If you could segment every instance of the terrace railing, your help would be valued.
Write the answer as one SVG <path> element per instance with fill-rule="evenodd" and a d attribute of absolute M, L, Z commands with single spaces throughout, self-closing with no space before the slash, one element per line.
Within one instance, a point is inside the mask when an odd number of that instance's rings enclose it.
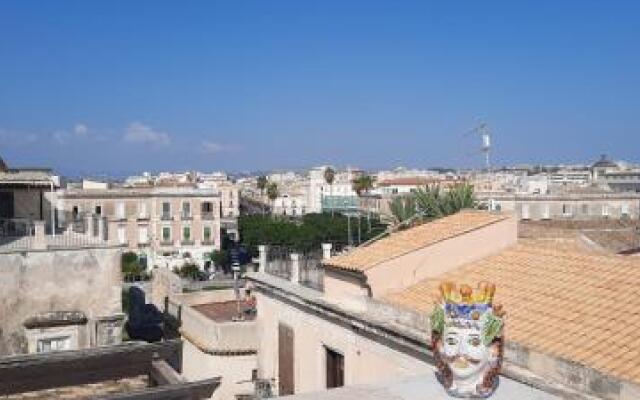
<path fill-rule="evenodd" d="M 0 219 L 0 253 L 18 252 L 36 250 L 71 249 L 102 246 L 107 243 L 108 233 L 108 225 L 103 217 L 91 215 L 80 217 L 70 218 L 64 222 L 59 220 L 53 227 L 45 221 L 25 219 Z"/>

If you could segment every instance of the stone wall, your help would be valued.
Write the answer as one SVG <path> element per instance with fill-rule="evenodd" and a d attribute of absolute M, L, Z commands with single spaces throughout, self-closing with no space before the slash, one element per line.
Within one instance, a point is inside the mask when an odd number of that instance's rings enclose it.
<path fill-rule="evenodd" d="M 37 314 L 53 311 L 81 311 L 88 319 L 88 323 L 82 328 L 87 330 L 87 340 L 78 344 L 81 348 L 96 344 L 96 321 L 118 315 L 122 312 L 121 293 L 120 249 L 98 249 L 66 250 L 0 254 L 0 355 L 23 353 L 27 351 L 26 330 L 23 325 L 25 320 Z"/>

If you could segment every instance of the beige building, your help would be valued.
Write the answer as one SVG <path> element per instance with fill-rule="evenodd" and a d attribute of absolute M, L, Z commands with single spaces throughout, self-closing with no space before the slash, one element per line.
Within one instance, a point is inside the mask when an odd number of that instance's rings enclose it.
<path fill-rule="evenodd" d="M 559 192 L 551 194 L 495 194 L 483 193 L 477 195 L 478 200 L 487 204 L 488 208 L 495 211 L 503 211 L 515 213 L 520 219 L 527 220 L 584 220 L 607 219 L 638 219 L 640 212 L 640 193 L 630 192 L 606 192 L 592 188 L 579 191 L 567 192 Z"/>
<path fill-rule="evenodd" d="M 4 168 L 0 174 L 0 354 L 35 353 L 79 349 L 120 343 L 123 320 L 121 297 L 120 247 L 107 241 L 104 221 L 97 218 L 86 219 L 74 224 L 66 224 L 55 217 L 55 195 L 50 189 L 56 186 L 56 179 L 49 170 L 17 169 Z"/>
<path fill-rule="evenodd" d="M 238 305 L 235 300 L 234 291 L 226 289 L 182 294 L 178 293 L 172 295 L 167 301 L 169 314 L 179 320 L 179 333 L 183 340 L 182 365 L 182 376 L 191 382 L 218 376 L 222 377 L 221 384 L 212 398 L 221 400 L 232 399 L 236 396 L 253 396 L 257 373 L 258 327 L 254 314 L 244 313 L 245 305 L 244 298 L 240 304 L 240 314 L 242 318 L 238 318 Z"/>
<path fill-rule="evenodd" d="M 76 220 L 87 214 L 98 215 L 106 218 L 108 225 L 108 235 L 110 240 L 118 244 L 124 245 L 130 250 L 146 258 L 149 266 L 170 267 L 180 267 L 185 261 L 194 262 L 202 268 L 207 264 L 209 252 L 220 248 L 221 210 L 221 196 L 218 190 L 210 188 L 198 188 L 194 186 L 152 186 L 150 187 L 123 187 L 103 189 L 93 189 L 69 188 L 58 193 L 58 203 L 64 211 L 61 218 Z"/>

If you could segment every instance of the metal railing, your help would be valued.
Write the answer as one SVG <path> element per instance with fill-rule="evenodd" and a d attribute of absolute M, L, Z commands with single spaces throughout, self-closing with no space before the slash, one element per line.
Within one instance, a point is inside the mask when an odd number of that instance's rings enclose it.
<path fill-rule="evenodd" d="M 272 275 L 287 279 L 290 279 L 292 262 L 290 256 L 292 252 L 289 247 L 283 246 L 272 245 L 268 247 L 267 258 L 267 262 L 265 272 Z"/>
<path fill-rule="evenodd" d="M 204 220 L 211 220 L 215 219 L 215 214 L 212 212 L 207 212 L 203 211 L 202 213 L 201 211 L 201 219 Z"/>
<path fill-rule="evenodd" d="M 31 248 L 31 240 L 35 233 L 35 226 L 32 220 L 18 219 L 0 219 L 0 250 L 15 251 Z"/>
<path fill-rule="evenodd" d="M 104 246 L 107 242 L 108 236 L 108 225 L 105 218 L 97 215 L 69 215 L 69 218 L 57 220 L 54 227 L 46 221 L 36 221 L 28 219 L 0 219 L 0 252 L 4 253 L 8 252 L 55 249 L 69 249 Z"/>

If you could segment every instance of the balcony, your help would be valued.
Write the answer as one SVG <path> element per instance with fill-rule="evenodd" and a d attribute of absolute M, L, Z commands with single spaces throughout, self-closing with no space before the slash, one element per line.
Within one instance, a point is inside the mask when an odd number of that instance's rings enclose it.
<path fill-rule="evenodd" d="M 194 217 L 190 214 L 192 213 L 181 213 L 181 220 L 186 221 L 192 220 L 193 218 Z"/>
<path fill-rule="evenodd" d="M 204 220 L 214 220 L 215 218 L 215 214 L 212 212 L 204 212 L 204 210 L 201 214 L 201 219 Z"/>
<path fill-rule="evenodd" d="M 141 248 L 145 248 L 150 246 L 150 242 L 149 240 L 145 240 L 147 241 L 138 242 L 138 247 Z"/>
<path fill-rule="evenodd" d="M 188 239 L 184 239 L 181 241 L 181 245 L 186 246 L 193 246 L 195 244 L 194 240 Z"/>
<path fill-rule="evenodd" d="M 0 253 L 21 252 L 35 250 L 71 249 L 102 247 L 108 246 L 107 224 L 105 218 L 97 216 L 88 216 L 84 218 L 78 218 L 53 229 L 44 221 L 24 219 L 0 219 Z"/>
<path fill-rule="evenodd" d="M 163 213 L 160 218 L 161 220 L 165 221 L 169 221 L 173 220 L 173 216 L 167 213 Z"/>
<path fill-rule="evenodd" d="M 210 239 L 206 239 L 202 241 L 202 245 L 205 246 L 214 246 L 215 244 L 214 240 Z"/>
<path fill-rule="evenodd" d="M 171 240 L 167 239 L 167 240 L 164 239 L 160 241 L 160 245 L 165 247 L 169 247 L 174 245 L 174 244 L 173 240 Z"/>
<path fill-rule="evenodd" d="M 141 213 L 137 215 L 137 220 L 140 221 L 148 221 L 150 219 L 150 215 L 147 213 Z"/>

